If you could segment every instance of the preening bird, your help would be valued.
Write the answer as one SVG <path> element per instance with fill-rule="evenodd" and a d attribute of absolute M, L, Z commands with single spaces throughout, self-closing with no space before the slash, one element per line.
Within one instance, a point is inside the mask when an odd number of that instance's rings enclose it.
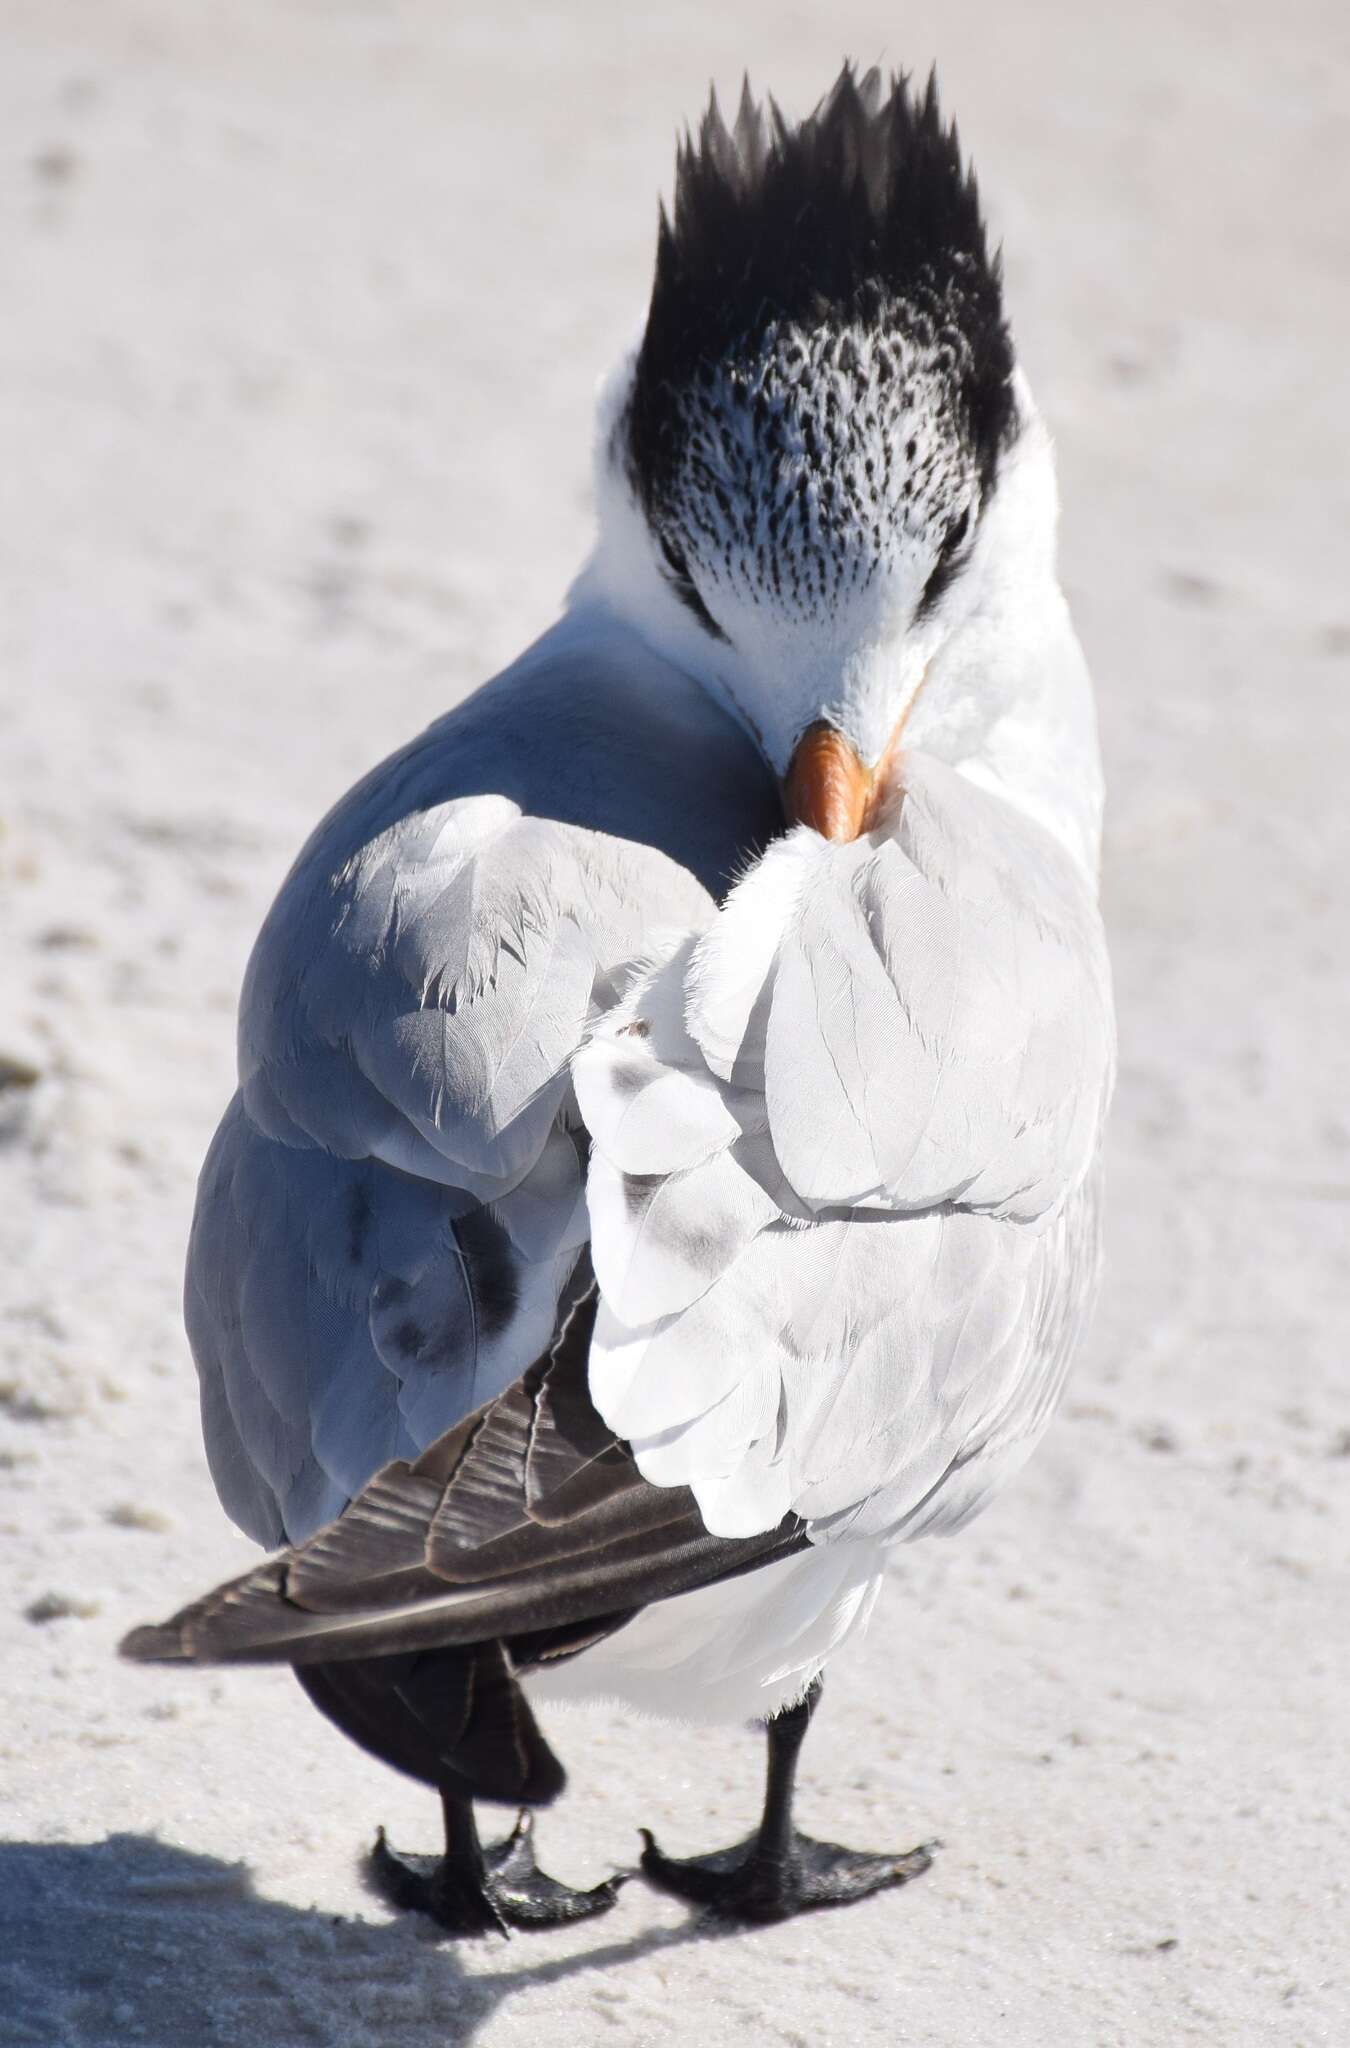
<path fill-rule="evenodd" d="M 770 1761 L 762 1827 L 736 1849 L 680 1861 L 647 1840 L 641 1871 L 663 1888 L 751 1921 L 849 1900 L 917 1874 L 928 1850 L 876 1856 L 806 1839 L 792 1827 L 792 1775 L 828 1657 L 866 1621 L 894 1545 L 963 1526 L 1026 1458 L 1048 1423 L 1090 1309 L 1099 1262 L 1097 1152 L 1113 1074 L 1112 1001 L 1095 889 L 1101 789 L 1089 679 L 1056 578 L 1053 453 L 1014 353 L 974 182 L 935 95 L 849 69 L 799 126 L 745 95 L 730 127 L 715 104 L 681 149 L 642 339 L 602 396 L 597 441 L 598 536 L 559 621 L 509 667 L 369 775 L 318 825 L 260 933 L 241 998 L 239 1087 L 204 1164 L 188 1262 L 187 1314 L 212 1472 L 228 1513 L 276 1556 L 125 1645 L 134 1658 L 290 1662 L 313 1701 L 360 1745 L 440 1792 L 447 1847 L 429 1871 L 378 1847 L 385 1890 L 458 1931 L 569 1920 L 610 1906 L 615 1882 L 577 1893 L 538 1870 L 527 1824 L 496 1846 L 479 1843 L 473 1801 L 546 1805 L 565 1782 L 535 1714 L 548 1697 L 606 1696 L 667 1717 L 766 1721 Z"/>

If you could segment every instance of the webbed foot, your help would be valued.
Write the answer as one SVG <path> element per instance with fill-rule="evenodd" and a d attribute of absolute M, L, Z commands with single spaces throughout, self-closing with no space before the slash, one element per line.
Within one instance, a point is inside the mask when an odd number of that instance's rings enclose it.
<path fill-rule="evenodd" d="M 448 1853 L 441 1858 L 394 1853 L 381 1827 L 369 1860 L 377 1889 L 392 1906 L 424 1912 L 451 1934 L 469 1935 L 562 1925 L 610 1910 L 629 1873 L 621 1873 L 588 1890 L 576 1890 L 540 1871 L 533 1850 L 533 1815 L 522 1811 L 511 1834 L 500 1842 L 483 1846 L 475 1855 Z"/>
<path fill-rule="evenodd" d="M 720 1917 L 753 1923 L 782 1921 L 804 1911 L 845 1904 L 909 1881 L 929 1869 L 936 1843 L 924 1844 L 900 1855 L 859 1852 L 793 1832 L 785 1853 L 771 1854 L 762 1850 L 758 1834 L 727 1850 L 690 1858 L 668 1858 L 644 1828 L 641 1873 L 659 1888 L 704 1907 Z"/>

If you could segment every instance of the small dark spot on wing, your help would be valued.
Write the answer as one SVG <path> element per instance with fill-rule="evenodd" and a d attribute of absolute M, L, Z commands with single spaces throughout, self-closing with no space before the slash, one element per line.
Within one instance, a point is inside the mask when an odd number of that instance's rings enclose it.
<path fill-rule="evenodd" d="M 656 1189 L 662 1184 L 665 1176 L 659 1175 L 624 1174 L 622 1178 L 624 1202 L 629 1214 L 635 1216 L 640 1215 L 648 1206 Z"/>
<path fill-rule="evenodd" d="M 348 1238 L 348 1259 L 352 1266 L 360 1264 L 364 1255 L 369 1228 L 373 1215 L 373 1206 L 369 1190 L 364 1181 L 359 1181 L 351 1189 L 347 1207 Z"/>
<path fill-rule="evenodd" d="M 393 1342 L 400 1355 L 412 1358 L 418 1354 L 426 1340 L 426 1333 L 414 1319 L 408 1317 L 398 1325 L 393 1334 Z"/>
<path fill-rule="evenodd" d="M 507 1232 L 485 1209 L 476 1210 L 455 1222 L 454 1231 L 463 1261 L 480 1334 L 486 1339 L 498 1333 L 510 1322 L 519 1301 L 519 1286 L 516 1268 L 517 1255 Z"/>

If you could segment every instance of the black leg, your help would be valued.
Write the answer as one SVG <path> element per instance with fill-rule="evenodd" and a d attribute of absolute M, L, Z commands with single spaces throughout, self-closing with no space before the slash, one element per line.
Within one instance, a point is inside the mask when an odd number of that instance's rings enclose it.
<path fill-rule="evenodd" d="M 395 1855 L 380 1829 L 369 1863 L 378 1889 L 392 1905 L 424 1912 L 453 1934 L 468 1935 L 561 1925 L 609 1910 L 626 1875 L 616 1876 L 587 1891 L 574 1890 L 541 1873 L 534 1858 L 532 1816 L 523 1810 L 511 1834 L 502 1842 L 485 1846 L 480 1843 L 471 1800 L 442 1791 L 447 1849 L 441 1858 Z"/>
<path fill-rule="evenodd" d="M 765 1801 L 760 1828 L 754 1836 L 728 1850 L 688 1859 L 668 1858 L 644 1828 L 641 1867 L 645 1876 L 660 1888 L 707 1907 L 721 1916 L 753 1922 L 781 1921 L 805 1910 L 845 1903 L 909 1881 L 930 1867 L 932 1843 L 899 1855 L 858 1852 L 802 1835 L 792 1825 L 792 1808 L 799 1751 L 823 1689 L 817 1678 L 799 1703 L 767 1723 L 768 1755 Z"/>

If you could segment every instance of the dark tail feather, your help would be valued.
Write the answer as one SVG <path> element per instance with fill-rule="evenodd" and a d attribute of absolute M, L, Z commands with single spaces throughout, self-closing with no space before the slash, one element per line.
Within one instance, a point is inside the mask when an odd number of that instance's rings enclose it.
<path fill-rule="evenodd" d="M 565 1772 L 549 1747 L 516 1680 L 510 1658 L 501 1643 L 489 1642 L 465 1648 L 424 1651 L 296 1667 L 296 1677 L 315 1705 L 359 1746 L 399 1771 L 443 1791 L 514 1805 L 548 1805 L 564 1787 Z"/>

